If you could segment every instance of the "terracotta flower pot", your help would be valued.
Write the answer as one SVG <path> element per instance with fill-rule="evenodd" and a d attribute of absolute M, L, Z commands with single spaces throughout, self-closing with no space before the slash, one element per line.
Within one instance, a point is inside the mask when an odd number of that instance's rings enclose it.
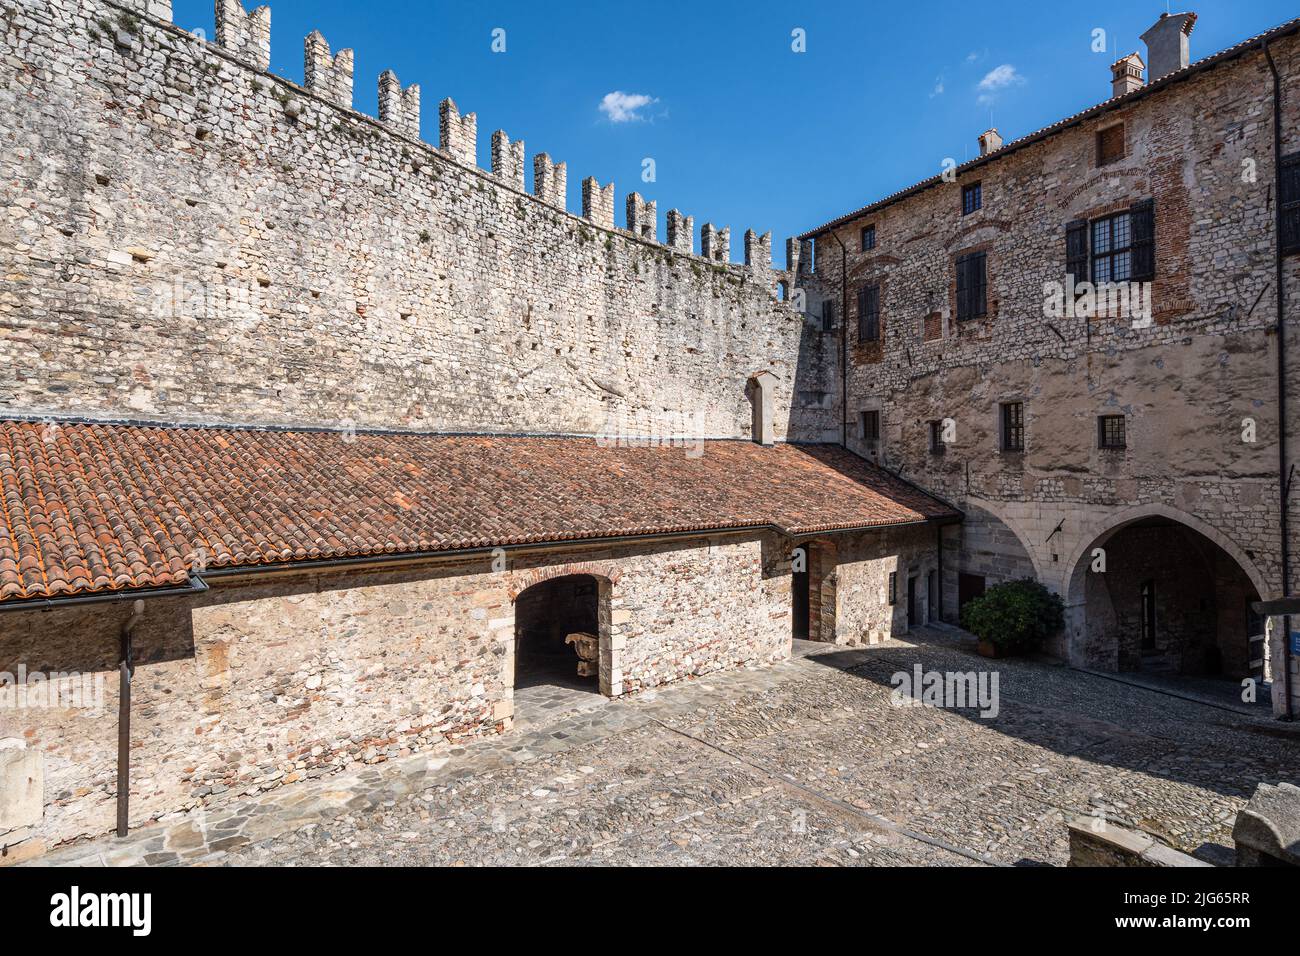
<path fill-rule="evenodd" d="M 997 645 L 990 641 L 981 639 L 978 643 L 978 653 L 987 658 L 999 658 L 1005 655 Z"/>

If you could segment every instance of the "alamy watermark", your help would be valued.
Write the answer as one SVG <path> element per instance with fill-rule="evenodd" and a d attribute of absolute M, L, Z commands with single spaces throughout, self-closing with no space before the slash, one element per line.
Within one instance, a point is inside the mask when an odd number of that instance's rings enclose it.
<path fill-rule="evenodd" d="M 1069 274 L 1065 283 L 1050 281 L 1043 284 L 1044 299 L 1043 304 L 1044 315 L 1048 318 L 1091 318 L 1095 317 L 1130 318 L 1134 330 L 1152 326 L 1152 283 L 1144 282 L 1076 283 L 1073 275 Z"/>
<path fill-rule="evenodd" d="M 698 411 L 674 413 L 647 422 L 633 421 L 625 412 L 613 413 L 596 436 L 596 446 L 603 448 L 685 448 L 687 458 L 700 458 L 704 453 L 704 414 Z"/>
<path fill-rule="evenodd" d="M 982 718 L 995 719 L 1000 711 L 999 694 L 999 675 L 997 671 L 944 672 L 923 670 L 922 665 L 916 664 L 911 672 L 902 671 L 894 673 L 889 680 L 894 689 L 891 693 L 891 705 L 896 706 L 922 706 L 938 708 L 958 708 L 977 707 Z"/>
<path fill-rule="evenodd" d="M 55 672 L 29 671 L 23 663 L 16 673 L 5 671 L 0 673 L 0 710 L 27 709 L 68 709 L 103 710 L 105 681 L 103 674 L 85 674 L 77 672 Z"/>

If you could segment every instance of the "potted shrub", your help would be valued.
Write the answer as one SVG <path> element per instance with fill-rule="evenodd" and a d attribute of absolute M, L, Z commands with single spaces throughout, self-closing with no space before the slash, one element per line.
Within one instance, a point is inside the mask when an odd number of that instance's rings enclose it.
<path fill-rule="evenodd" d="M 969 602 L 961 611 L 961 625 L 978 638 L 980 653 L 991 658 L 1031 651 L 1064 626 L 1063 603 L 1059 597 L 1034 580 L 1025 579 L 1000 584 L 988 589 L 984 595 Z"/>

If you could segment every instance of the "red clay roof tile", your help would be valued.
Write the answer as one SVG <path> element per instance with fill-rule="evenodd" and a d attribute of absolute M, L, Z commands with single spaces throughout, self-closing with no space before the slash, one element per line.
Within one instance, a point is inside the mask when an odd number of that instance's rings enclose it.
<path fill-rule="evenodd" d="M 746 441 L 709 441 L 697 458 L 681 447 L 605 447 L 592 438 L 385 434 L 60 423 L 0 422 L 0 602 L 184 585 L 191 570 L 361 556 L 426 552 L 771 525 L 792 534 L 875 527 L 958 516 L 946 505 L 837 446 L 759 445 Z"/>

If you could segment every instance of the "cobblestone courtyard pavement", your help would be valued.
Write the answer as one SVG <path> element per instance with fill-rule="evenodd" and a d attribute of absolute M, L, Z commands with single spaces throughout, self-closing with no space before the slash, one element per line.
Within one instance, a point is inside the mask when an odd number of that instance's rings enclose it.
<path fill-rule="evenodd" d="M 195 818 L 136 831 L 123 841 L 97 841 L 54 853 L 47 863 L 290 865 L 659 864 L 965 865 L 1066 863 L 1066 817 L 1099 812 L 1208 859 L 1225 860 L 1234 816 L 1259 782 L 1300 778 L 1300 729 L 1238 709 L 1211 706 L 1048 663 L 980 659 L 950 632 L 922 631 L 910 639 L 857 650 L 829 648 L 775 667 L 716 675 L 620 701 L 539 687 L 520 695 L 517 729 L 501 737 L 455 748 L 436 758 L 418 755 L 308 785 L 288 788 Z M 1000 678 L 1000 713 L 986 720 L 975 711 L 892 706 L 890 676 L 918 664 L 937 671 L 997 670 Z"/>

